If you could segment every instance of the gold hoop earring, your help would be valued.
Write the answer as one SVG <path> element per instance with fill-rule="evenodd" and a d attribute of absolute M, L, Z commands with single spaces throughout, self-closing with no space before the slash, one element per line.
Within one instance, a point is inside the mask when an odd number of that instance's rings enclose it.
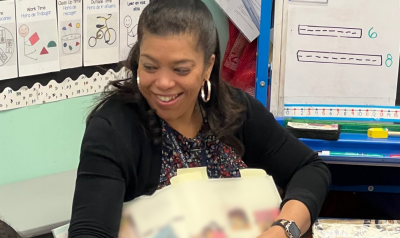
<path fill-rule="evenodd" d="M 205 80 L 202 85 L 201 90 L 201 96 L 204 102 L 208 102 L 210 100 L 211 96 L 211 82 L 209 80 Z M 204 87 L 205 81 L 207 81 L 207 90 L 208 88 L 207 93 L 208 91 L 207 96 L 206 98 Z"/>
<path fill-rule="evenodd" d="M 140 77 L 137 77 L 137 85 L 140 91 Z"/>

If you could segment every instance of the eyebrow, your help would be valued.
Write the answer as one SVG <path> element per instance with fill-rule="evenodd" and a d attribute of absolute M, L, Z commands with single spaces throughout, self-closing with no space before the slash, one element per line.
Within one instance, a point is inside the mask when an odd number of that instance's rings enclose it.
<path fill-rule="evenodd" d="M 176 61 L 173 63 L 174 65 L 186 63 L 193 63 L 191 64 L 195 65 L 195 61 L 190 59 L 183 59 Z M 141 54 L 141 57 L 145 57 L 153 61 L 158 63 L 158 60 L 157 60 L 150 56 L 146 54 Z"/>

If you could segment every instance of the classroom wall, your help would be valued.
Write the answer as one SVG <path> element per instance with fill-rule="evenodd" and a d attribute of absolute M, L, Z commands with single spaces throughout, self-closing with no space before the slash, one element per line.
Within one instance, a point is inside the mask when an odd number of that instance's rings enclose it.
<path fill-rule="evenodd" d="M 79 161 L 79 153 L 81 140 L 85 129 L 85 118 L 93 104 L 99 95 L 92 95 L 90 96 L 80 97 L 42 105 L 1 112 L 0 113 L 0 186 L 3 185 L 66 171 L 76 169 Z M 224 53 L 229 35 L 228 28 L 228 21 L 224 14 L 213 0 L 203 0 L 211 11 L 219 31 L 222 53 Z"/>

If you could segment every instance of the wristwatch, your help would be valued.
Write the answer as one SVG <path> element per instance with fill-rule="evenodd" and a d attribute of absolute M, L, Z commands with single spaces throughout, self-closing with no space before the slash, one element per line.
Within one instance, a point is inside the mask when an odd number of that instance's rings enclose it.
<path fill-rule="evenodd" d="M 290 221 L 282 219 L 280 220 L 278 220 L 273 223 L 272 226 L 280 226 L 285 229 L 286 235 L 290 238 L 300 238 L 301 234 L 301 232 L 297 225 L 296 225 L 294 221 Z"/>

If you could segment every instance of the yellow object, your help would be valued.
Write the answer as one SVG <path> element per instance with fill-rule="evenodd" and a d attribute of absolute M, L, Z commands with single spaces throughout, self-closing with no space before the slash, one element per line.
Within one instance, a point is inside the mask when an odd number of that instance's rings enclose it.
<path fill-rule="evenodd" d="M 171 178 L 170 181 L 172 186 L 187 182 L 208 179 L 207 171 L 207 167 L 197 167 L 193 168 L 188 168 L 178 169 L 177 171 L 177 175 Z"/>
<path fill-rule="evenodd" d="M 242 178 L 248 177 L 252 177 L 256 176 L 260 177 L 261 176 L 267 176 L 267 174 L 264 170 L 260 169 L 253 169 L 248 168 L 244 169 L 241 169 L 240 172 Z"/>
<path fill-rule="evenodd" d="M 400 132 L 390 132 L 388 129 L 384 128 L 370 128 L 367 133 L 368 135 L 368 137 L 375 138 L 379 138 L 384 139 L 389 137 L 390 136 L 400 136 Z"/>
<path fill-rule="evenodd" d="M 375 138 L 388 138 L 388 131 L 386 129 L 380 128 L 372 128 L 368 129 L 368 137 Z"/>
<path fill-rule="evenodd" d="M 191 172 L 193 173 L 189 173 L 178 175 L 176 176 L 171 178 L 170 181 L 172 186 L 187 182 L 193 181 L 204 180 L 200 172 Z"/>
<path fill-rule="evenodd" d="M 207 168 L 208 167 L 195 167 L 193 168 L 187 168 L 177 169 L 177 176 L 184 175 L 184 174 L 188 174 L 197 172 L 201 174 L 202 179 L 208 179 Z"/>

